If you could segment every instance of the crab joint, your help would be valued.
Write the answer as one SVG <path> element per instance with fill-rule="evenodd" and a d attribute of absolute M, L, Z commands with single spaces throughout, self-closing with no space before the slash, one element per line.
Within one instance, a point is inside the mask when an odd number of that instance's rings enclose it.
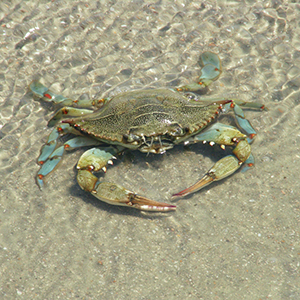
<path fill-rule="evenodd" d="M 45 97 L 49 99 L 52 99 L 52 96 L 50 94 L 46 93 L 45 92 L 44 97 Z"/>

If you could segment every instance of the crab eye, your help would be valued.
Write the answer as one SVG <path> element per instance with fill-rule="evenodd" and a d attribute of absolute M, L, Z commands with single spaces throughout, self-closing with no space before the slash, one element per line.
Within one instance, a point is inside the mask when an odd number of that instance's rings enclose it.
<path fill-rule="evenodd" d="M 131 143 L 138 142 L 142 139 L 137 135 L 131 133 L 129 134 L 124 134 L 123 137 L 126 141 L 127 143 Z"/>

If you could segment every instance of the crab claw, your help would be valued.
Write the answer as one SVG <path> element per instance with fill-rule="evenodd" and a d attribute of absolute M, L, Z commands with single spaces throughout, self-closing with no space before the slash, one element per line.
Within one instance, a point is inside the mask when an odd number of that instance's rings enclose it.
<path fill-rule="evenodd" d="M 212 182 L 214 180 L 213 177 L 208 174 L 205 175 L 205 176 L 193 185 L 177 193 L 172 195 L 172 199 L 183 197 L 195 192 L 201 189 Z"/>
<path fill-rule="evenodd" d="M 115 154 L 119 152 L 124 148 L 121 147 L 112 147 L 100 148 L 93 148 L 86 151 L 81 157 L 77 165 L 78 172 L 77 177 L 78 183 L 83 190 L 87 191 L 100 200 L 113 205 L 126 206 L 145 211 L 167 212 L 176 210 L 176 206 L 169 204 L 155 201 L 136 194 L 132 191 L 128 190 L 121 186 L 114 183 L 102 181 L 100 182 L 96 176 L 92 173 L 102 170 L 106 170 L 106 165 L 110 163 Z"/>
<path fill-rule="evenodd" d="M 94 196 L 100 200 L 113 205 L 125 206 L 145 211 L 165 212 L 172 211 L 176 210 L 176 206 L 151 200 L 142 196 L 138 195 L 131 191 L 126 189 L 123 187 L 114 183 L 108 182 L 99 182 L 97 177 L 92 174 L 89 170 L 78 170 L 77 180 L 79 184 L 82 189 L 90 192 Z"/>
<path fill-rule="evenodd" d="M 193 185 L 173 195 L 172 196 L 173 200 L 175 198 L 183 197 L 195 192 L 203 188 L 208 185 L 214 181 L 217 181 L 223 179 L 227 177 L 236 171 L 240 166 L 241 165 L 239 161 L 236 157 L 232 155 L 229 155 L 219 160 L 200 180 Z"/>
<path fill-rule="evenodd" d="M 144 197 L 136 194 L 114 183 L 106 182 L 100 182 L 96 187 L 91 193 L 96 197 L 101 200 L 110 204 L 115 205 L 128 206 L 137 209 L 145 211 L 159 211 L 163 212 L 176 210 L 176 206 L 165 203 L 158 202 Z"/>

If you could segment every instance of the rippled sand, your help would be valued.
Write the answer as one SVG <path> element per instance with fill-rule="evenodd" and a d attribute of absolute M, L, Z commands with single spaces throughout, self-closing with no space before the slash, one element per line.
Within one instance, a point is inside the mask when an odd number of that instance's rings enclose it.
<path fill-rule="evenodd" d="M 300 58 L 299 18 L 300 6 L 283 1 L 245 2 L 233 1 L 140 1 L 0 1 L 0 30 L 1 34 L 0 55 L 0 143 L 0 299 L 276 299 L 300 299 L 300 232 L 299 152 L 300 136 L 299 114 Z M 81 191 L 76 182 L 74 166 L 83 150 L 68 153 L 58 169 L 49 176 L 45 189 L 41 192 L 35 182 L 38 152 L 51 130 L 46 125 L 52 114 L 51 107 L 34 100 L 27 90 L 28 83 L 37 78 L 54 90 L 74 99 L 98 98 L 133 89 L 182 85 L 195 81 L 199 75 L 199 54 L 208 50 L 218 53 L 223 63 L 223 75 L 211 87 L 208 95 L 212 97 L 233 97 L 248 101 L 259 101 L 270 109 L 266 112 L 246 111 L 247 116 L 258 131 L 258 135 L 252 147 L 256 160 L 255 168 L 245 173 L 239 172 L 225 180 L 176 203 L 178 207 L 177 212 L 163 215 L 144 214 L 138 211 L 110 206 Z M 208 170 L 216 159 L 219 150 L 194 146 L 186 149 L 179 147 L 162 155 L 126 154 L 107 171 L 106 177 L 152 199 L 169 202 L 172 194 L 192 184 Z"/>

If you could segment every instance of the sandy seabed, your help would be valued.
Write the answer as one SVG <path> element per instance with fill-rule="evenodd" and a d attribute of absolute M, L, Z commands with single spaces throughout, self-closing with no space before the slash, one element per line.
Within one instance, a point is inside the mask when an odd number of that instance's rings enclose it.
<path fill-rule="evenodd" d="M 2 0 L 0 4 L 0 177 L 0 299 L 285 299 L 300 299 L 300 200 L 299 165 L 300 125 L 299 121 L 300 51 L 300 5 L 291 1 L 104 1 L 12 1 Z M 76 162 L 83 150 L 67 153 L 59 168 L 48 176 L 46 187 L 41 191 L 34 181 L 38 168 L 36 159 L 51 130 L 46 125 L 52 114 L 51 107 L 33 99 L 27 89 L 30 82 L 37 79 L 57 92 L 74 99 L 97 99 L 133 89 L 160 87 L 172 87 L 196 81 L 199 74 L 199 55 L 205 51 L 212 51 L 219 54 L 223 64 L 223 75 L 209 88 L 208 97 L 229 97 L 260 102 L 269 108 L 265 112 L 246 111 L 247 117 L 258 132 L 252 151 L 256 159 L 255 168 L 245 173 L 238 172 L 231 177 L 177 202 L 177 211 L 169 214 L 150 214 L 123 207 L 116 207 L 103 203 L 80 189 L 76 182 Z M 177 147 L 163 155 L 146 155 L 135 152 L 123 155 L 105 174 L 107 180 L 114 181 L 152 199 L 169 203 L 172 194 L 192 184 L 210 168 L 219 153 L 216 147 L 208 149 L 196 145 L 188 148 Z"/>

